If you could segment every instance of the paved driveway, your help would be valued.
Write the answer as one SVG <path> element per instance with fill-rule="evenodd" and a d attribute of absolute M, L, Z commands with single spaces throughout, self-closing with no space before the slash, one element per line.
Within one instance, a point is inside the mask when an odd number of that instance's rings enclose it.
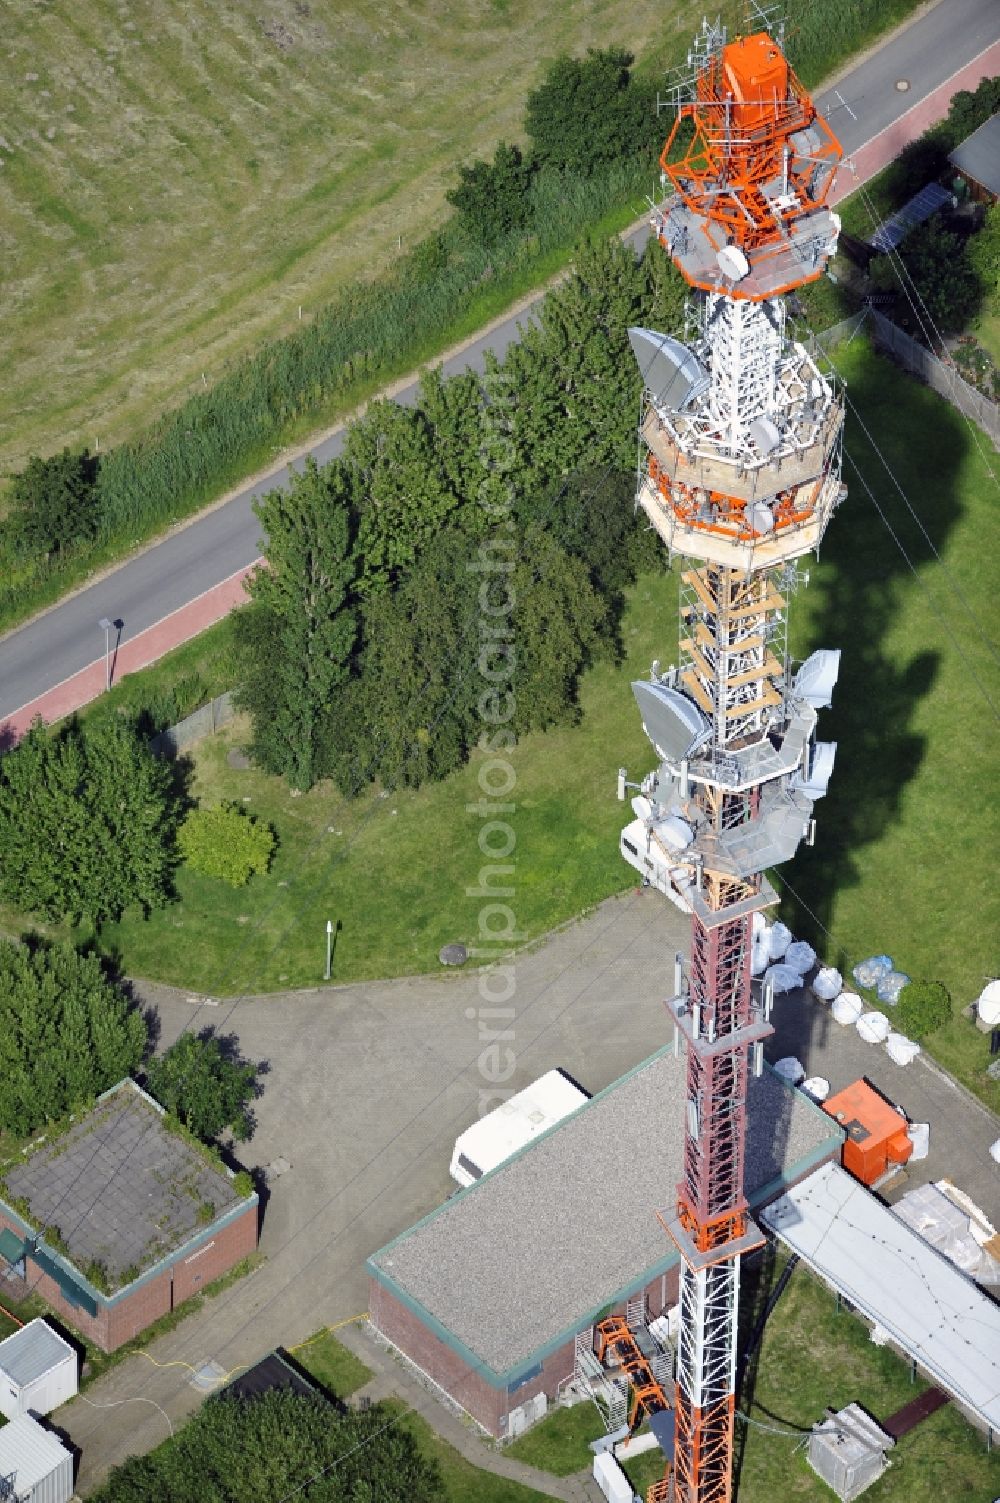
<path fill-rule="evenodd" d="M 215 1361 L 227 1371 L 254 1360 L 279 1344 L 292 1346 L 322 1324 L 343 1321 L 366 1309 L 365 1257 L 439 1203 L 451 1189 L 447 1168 L 454 1137 L 476 1116 L 484 1083 L 478 1066 L 482 1004 L 475 972 L 250 999 L 198 1010 L 178 992 L 148 985 L 139 989 L 161 1012 L 164 1048 L 192 1020 L 236 1032 L 247 1055 L 270 1062 L 255 1138 L 242 1153 L 248 1166 L 285 1159 L 292 1166 L 273 1182 L 260 1242 L 268 1262 L 152 1346 L 151 1357 L 134 1356 L 57 1416 L 84 1453 L 79 1488 L 84 1493 L 127 1454 L 150 1449 L 199 1401 L 185 1365 Z M 660 897 L 647 889 L 607 901 L 587 919 L 560 930 L 517 960 L 510 1042 L 517 1067 L 509 1084 L 517 1089 L 551 1067 L 564 1066 L 591 1090 L 602 1089 L 670 1037 L 660 1001 L 672 988 L 673 953 L 687 944 L 688 922 Z M 1000 1172 L 985 1152 L 1000 1123 L 925 1060 L 903 1069 L 832 1021 L 827 1009 L 795 996 L 778 1001 L 770 1058 L 793 1052 L 837 1087 L 866 1072 L 916 1117 L 931 1122 L 931 1156 L 922 1170 L 929 1177 L 947 1173 L 1000 1221 Z M 661 1130 L 680 1131 L 671 1113 Z"/>
<path fill-rule="evenodd" d="M 447 1169 L 454 1137 L 478 1115 L 480 1089 L 491 1089 L 479 1071 L 481 1001 L 475 972 L 246 1000 L 231 1011 L 226 1003 L 197 1012 L 197 1025 L 236 1031 L 246 1055 L 269 1061 L 257 1132 L 241 1155 L 249 1166 L 285 1159 L 292 1167 L 273 1182 L 260 1245 L 268 1260 L 261 1269 L 214 1300 L 150 1349 L 157 1363 L 218 1363 L 227 1371 L 256 1359 L 280 1343 L 290 1347 L 324 1323 L 336 1323 L 366 1309 L 365 1257 L 442 1201 L 452 1188 Z M 516 1070 L 509 1084 L 517 1089 L 553 1066 L 564 1066 L 592 1091 L 602 1088 L 663 1044 L 667 1032 L 660 1001 L 672 984 L 672 954 L 686 942 L 687 921 L 653 892 L 638 892 L 607 901 L 590 918 L 561 930 L 517 961 L 512 1028 Z M 163 1411 L 176 1423 L 199 1402 L 185 1366 L 157 1367 L 141 1355 L 130 1359 L 87 1392 L 88 1401 L 104 1405 L 138 1397 L 146 1401 L 98 1411 L 79 1399 L 59 1412 L 58 1419 L 84 1454 L 78 1487 L 83 1494 L 127 1454 L 148 1450 L 168 1433 Z M 164 1048 L 196 1014 L 194 1006 L 171 989 L 139 985 L 142 996 L 160 1009 Z"/>

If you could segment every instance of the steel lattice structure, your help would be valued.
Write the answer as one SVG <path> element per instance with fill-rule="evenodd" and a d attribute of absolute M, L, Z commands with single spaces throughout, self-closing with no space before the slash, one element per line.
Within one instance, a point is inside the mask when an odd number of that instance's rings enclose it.
<path fill-rule="evenodd" d="M 763 33 L 729 42 L 722 28 L 705 25 L 693 50 L 694 75 L 661 160 L 667 197 L 652 219 L 657 237 L 695 292 L 695 338 L 686 344 L 650 330 L 629 331 L 644 379 L 637 502 L 670 551 L 692 560 L 682 577 L 679 665 L 633 686 L 648 736 L 660 760 L 633 800 L 634 820 L 622 833 L 622 854 L 650 882 L 692 915 L 691 953 L 668 1008 L 687 1050 L 684 1173 L 673 1204 L 657 1214 L 681 1252 L 675 1471 L 650 1491 L 650 1503 L 674 1493 L 678 1503 L 729 1503 L 731 1495 L 740 1258 L 763 1240 L 748 1212 L 743 1189 L 748 1077 L 762 1068 L 762 1042 L 773 1030 L 750 985 L 754 916 L 777 901 L 763 873 L 813 836 L 813 804 L 826 790 L 836 747 L 816 740 L 817 711 L 830 703 L 840 654 L 819 651 L 793 673 L 786 640 L 787 606 L 800 581 L 796 560 L 816 549 L 844 490 L 840 477 L 843 395 L 807 348 L 788 337 L 782 294 L 822 274 L 840 225 L 825 204 L 841 149 L 789 67 L 780 45 Z"/>

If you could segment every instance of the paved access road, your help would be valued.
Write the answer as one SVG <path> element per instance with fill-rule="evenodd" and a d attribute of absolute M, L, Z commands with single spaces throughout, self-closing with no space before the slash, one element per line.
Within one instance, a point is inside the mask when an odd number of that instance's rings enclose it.
<path fill-rule="evenodd" d="M 208 511 L 0 642 L 0 723 L 103 657 L 103 634 L 97 627 L 102 616 L 122 621 L 124 643 L 199 599 L 252 563 L 260 553 L 260 526 L 252 510 L 253 500 L 288 480 L 289 466 L 284 463 L 212 511 Z M 818 100 L 850 155 L 882 136 L 887 160 L 899 144 L 884 132 L 1000 37 L 1000 9 L 994 0 L 941 0 L 933 7 L 867 57 Z M 448 375 L 469 368 L 482 371 L 484 350 L 503 354 L 534 305 L 530 303 L 515 316 L 508 316 L 443 364 Z M 340 453 L 343 432 L 338 428 L 309 449 L 322 464 Z M 400 402 L 413 402 L 417 387 L 414 382 L 393 393 Z M 188 636 L 207 625 L 204 609 L 193 612 Z M 906 92 L 895 88 L 900 79 L 910 83 Z M 866 174 L 878 166 L 866 159 Z"/>
<path fill-rule="evenodd" d="M 281 1165 L 265 1209 L 261 1246 L 268 1259 L 259 1270 L 206 1304 L 142 1355 L 129 1358 L 54 1417 L 83 1453 L 78 1489 L 84 1497 L 126 1455 L 151 1449 L 167 1434 L 164 1411 L 176 1425 L 202 1401 L 186 1366 L 215 1361 L 224 1372 L 254 1361 L 280 1343 L 292 1347 L 322 1325 L 346 1321 L 367 1308 L 366 1256 L 442 1202 L 451 1188 L 447 1170 L 454 1139 L 479 1113 L 480 1051 L 497 1021 L 482 1011 L 477 974 L 464 972 L 241 1000 L 200 1009 L 181 992 L 136 982 L 137 993 L 160 1012 L 162 1049 L 185 1028 L 212 1024 L 237 1034 L 246 1056 L 268 1062 L 255 1137 L 238 1152 L 246 1165 Z M 546 1070 L 562 1065 L 592 1091 L 602 1089 L 670 1040 L 663 1004 L 676 949 L 687 950 L 690 921 L 649 888 L 608 900 L 586 919 L 561 929 L 516 959 L 512 1020 L 504 1020 L 517 1069 L 508 1086 L 520 1089 Z M 865 1073 L 916 1120 L 930 1122 L 930 1155 L 909 1170 L 909 1185 L 946 1175 L 976 1199 L 995 1223 L 1000 1225 L 1000 1173 L 988 1155 L 1000 1122 L 923 1056 L 904 1069 L 833 1021 L 828 1008 L 797 992 L 777 1000 L 770 1060 L 792 1053 L 838 1090 Z M 654 1131 L 680 1132 L 679 1103 L 672 1102 Z M 432 1421 L 440 1418 L 435 1399 L 421 1392 L 416 1399 Z M 663 1191 L 651 1186 L 651 1206 Z"/>

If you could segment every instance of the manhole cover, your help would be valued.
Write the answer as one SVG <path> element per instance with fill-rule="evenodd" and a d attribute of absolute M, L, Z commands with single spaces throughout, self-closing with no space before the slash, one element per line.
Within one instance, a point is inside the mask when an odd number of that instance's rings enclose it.
<path fill-rule="evenodd" d="M 288 1172 L 292 1167 L 291 1163 L 282 1156 L 280 1156 L 265 1167 L 265 1174 L 268 1181 L 275 1179 Z"/>
<path fill-rule="evenodd" d="M 446 944 L 439 952 L 439 959 L 442 964 L 448 966 L 459 966 L 465 963 L 468 954 L 467 949 L 462 943 Z"/>
<path fill-rule="evenodd" d="M 911 87 L 909 79 L 900 79 L 895 82 L 895 87 L 898 92 L 907 92 Z"/>
<path fill-rule="evenodd" d="M 226 1370 L 217 1362 L 213 1360 L 204 1363 L 194 1371 L 189 1381 L 190 1385 L 201 1391 L 209 1391 L 219 1386 L 226 1376 Z"/>

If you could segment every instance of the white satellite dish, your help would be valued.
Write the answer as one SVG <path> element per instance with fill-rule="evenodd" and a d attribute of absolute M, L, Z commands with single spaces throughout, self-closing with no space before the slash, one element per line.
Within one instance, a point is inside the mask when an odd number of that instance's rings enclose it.
<path fill-rule="evenodd" d="M 725 276 L 732 281 L 739 281 L 749 273 L 750 268 L 748 260 L 744 254 L 737 246 L 727 245 L 717 253 L 717 260 L 720 268 Z"/>

